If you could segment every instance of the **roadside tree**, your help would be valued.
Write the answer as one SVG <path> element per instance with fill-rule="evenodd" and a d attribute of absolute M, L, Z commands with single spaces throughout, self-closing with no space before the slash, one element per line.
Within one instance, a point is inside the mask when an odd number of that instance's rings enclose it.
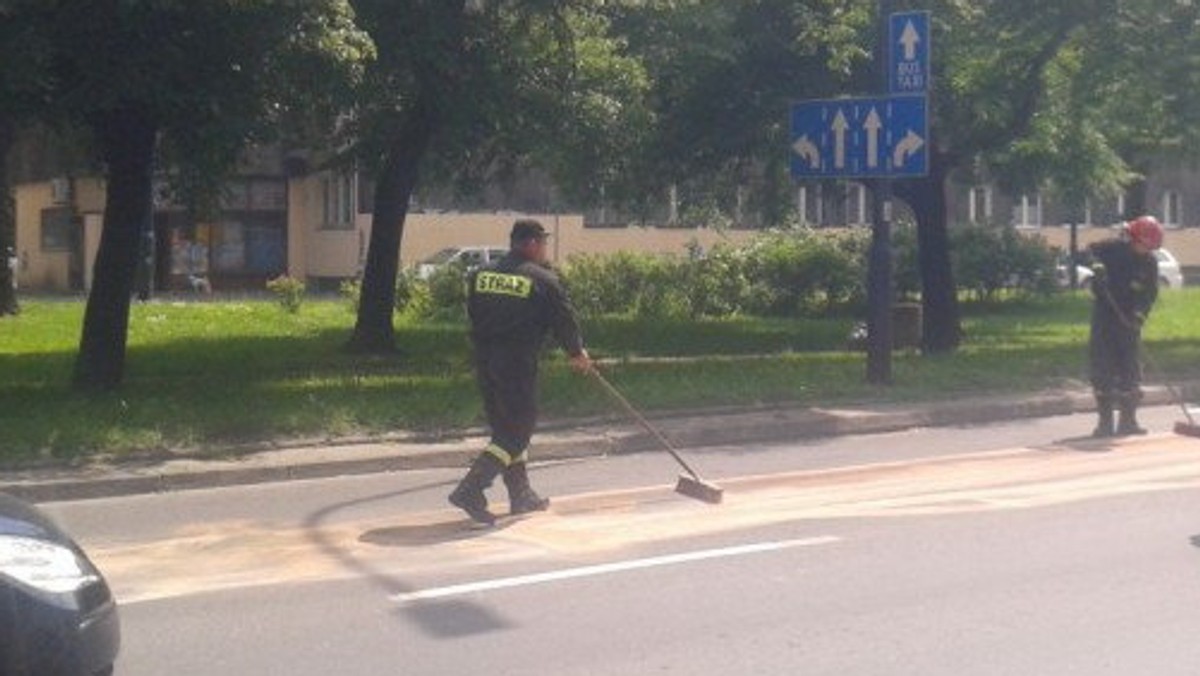
<path fill-rule="evenodd" d="M 393 0 L 352 0 L 362 26 L 378 46 L 379 55 L 368 71 L 348 130 L 354 142 L 354 157 L 376 180 L 372 225 L 356 322 L 347 347 L 356 352 L 387 353 L 396 349 L 393 319 L 400 250 L 409 205 L 422 177 L 468 191 L 515 167 L 535 166 L 555 172 L 567 188 L 581 194 L 614 172 L 634 129 L 644 81 L 636 63 L 622 57 L 608 34 L 607 22 L 591 3 L 574 0 L 521 0 L 517 2 Z"/>
<path fill-rule="evenodd" d="M 48 66 L 50 47 L 47 37 L 43 3 L 33 0 L 13 0 L 0 5 L 0 316 L 17 314 L 20 310 L 15 288 L 15 270 L 9 267 L 9 256 L 16 253 L 15 207 L 8 167 L 9 156 L 21 130 L 46 112 L 52 81 Z"/>
<path fill-rule="evenodd" d="M 663 201 L 671 185 L 698 204 L 683 204 L 683 211 L 718 208 L 726 214 L 757 212 L 764 226 L 784 226 L 794 202 L 784 149 L 789 142 L 786 111 L 791 100 L 841 95 L 850 87 L 856 66 L 869 57 L 861 42 L 872 16 L 869 6 L 855 0 L 755 0 L 733 3 L 720 0 L 691 0 L 687 2 L 642 2 L 616 7 L 613 20 L 628 41 L 630 52 L 646 63 L 652 85 L 653 116 L 638 157 L 626 182 L 608 194 L 611 200 L 642 214 Z M 739 204 L 746 185 L 756 185 L 755 201 Z"/>
<path fill-rule="evenodd" d="M 221 183 L 249 140 L 268 138 L 280 121 L 296 115 L 319 99 L 322 84 L 346 83 L 371 46 L 355 28 L 345 0 L 316 0 L 298 3 L 285 0 L 161 0 L 80 2 L 71 0 L 43 0 L 51 17 L 56 82 L 55 103 L 66 117 L 90 129 L 106 178 L 106 207 L 74 375 L 74 384 L 81 389 L 109 389 L 118 386 L 123 378 L 130 303 L 140 237 L 152 224 L 154 182 L 162 166 L 180 198 L 202 212 L 216 201 Z"/>

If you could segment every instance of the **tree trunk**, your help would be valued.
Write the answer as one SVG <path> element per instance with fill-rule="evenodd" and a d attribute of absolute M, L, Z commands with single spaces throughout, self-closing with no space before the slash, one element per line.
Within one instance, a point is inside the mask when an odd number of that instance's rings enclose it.
<path fill-rule="evenodd" d="M 15 141 L 15 128 L 9 119 L 0 118 L 0 316 L 19 314 L 19 307 L 16 296 L 15 279 L 16 270 L 9 267 L 10 257 L 16 257 L 16 237 L 15 204 L 13 199 L 7 160 L 12 146 Z"/>
<path fill-rule="evenodd" d="M 91 390 L 117 388 L 123 379 L 131 295 L 142 233 L 152 226 L 153 211 L 152 184 L 157 126 L 145 112 L 133 106 L 120 106 L 93 126 L 107 169 L 106 203 L 100 243 L 94 266 L 94 275 L 85 313 L 80 349 L 75 366 L 74 383 L 77 388 Z"/>
<path fill-rule="evenodd" d="M 418 182 L 420 165 L 437 125 L 429 107 L 418 104 L 403 122 L 390 147 L 377 182 L 370 236 L 355 329 L 346 347 L 351 352 L 385 354 L 396 350 L 393 320 L 401 243 L 409 202 Z"/>
<path fill-rule="evenodd" d="M 956 285 L 951 265 L 946 189 L 950 167 L 946 154 L 935 150 L 930 153 L 930 172 L 927 178 L 916 181 L 904 181 L 896 183 L 896 193 L 910 205 L 917 219 L 918 257 L 922 294 L 922 352 L 929 354 L 953 352 L 959 345 L 962 335 Z"/>

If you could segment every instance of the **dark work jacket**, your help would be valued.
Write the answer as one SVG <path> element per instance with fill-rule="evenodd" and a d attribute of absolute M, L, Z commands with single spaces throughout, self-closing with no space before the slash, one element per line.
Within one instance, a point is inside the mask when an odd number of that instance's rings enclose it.
<path fill-rule="evenodd" d="M 471 338 L 477 347 L 505 347 L 538 351 L 549 333 L 553 334 L 557 342 L 568 355 L 578 356 L 584 349 L 574 307 L 554 270 L 511 252 L 499 261 L 474 271 L 468 275 L 468 294 L 467 309 L 471 324 Z"/>
<path fill-rule="evenodd" d="M 1096 273 L 1092 281 L 1092 289 L 1094 296 L 1094 320 L 1122 324 L 1128 321 L 1137 326 L 1148 314 L 1156 299 L 1158 291 L 1158 262 L 1153 253 L 1142 255 L 1137 254 L 1129 243 L 1121 240 L 1107 240 L 1092 245 L 1090 249 L 1094 260 L 1093 268 Z M 1113 308 L 1114 303 L 1120 315 Z"/>

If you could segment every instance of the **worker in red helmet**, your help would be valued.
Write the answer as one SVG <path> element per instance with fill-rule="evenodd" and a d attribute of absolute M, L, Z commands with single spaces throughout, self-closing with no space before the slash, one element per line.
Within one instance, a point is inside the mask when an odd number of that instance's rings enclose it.
<path fill-rule="evenodd" d="M 1164 235 L 1162 226 L 1153 216 L 1141 216 L 1126 223 L 1119 237 L 1093 244 L 1090 248 L 1093 264 L 1092 292 L 1094 296 L 1089 346 L 1090 375 L 1099 419 L 1092 436 L 1102 437 L 1138 435 L 1147 433 L 1136 420 L 1136 410 L 1142 396 L 1139 351 L 1141 329 L 1158 295 L 1158 264 L 1154 251 L 1161 247 Z M 1120 415 L 1114 422 L 1114 408 Z"/>

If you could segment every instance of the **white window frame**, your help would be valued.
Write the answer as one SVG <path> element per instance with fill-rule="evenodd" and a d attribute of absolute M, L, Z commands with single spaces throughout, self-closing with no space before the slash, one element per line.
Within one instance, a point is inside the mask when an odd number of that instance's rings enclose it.
<path fill-rule="evenodd" d="M 357 212 L 356 197 L 357 193 L 356 176 L 355 172 L 333 172 L 325 175 L 321 180 L 323 213 L 321 229 L 326 230 L 353 230 L 355 226 L 355 216 Z"/>
<path fill-rule="evenodd" d="M 1035 193 L 1031 201 L 1029 194 L 1022 194 L 1017 207 L 1017 218 L 1015 218 L 1015 226 L 1029 228 L 1041 227 L 1042 223 L 1042 213 L 1043 207 L 1040 193 Z"/>
<path fill-rule="evenodd" d="M 1180 192 L 1173 190 L 1165 190 L 1162 196 L 1162 215 L 1163 213 L 1162 225 L 1169 227 L 1178 227 L 1183 221 L 1183 200 Z"/>
<path fill-rule="evenodd" d="M 978 224 L 988 223 L 992 220 L 993 212 L 993 193 L 991 187 L 987 186 L 975 186 L 970 189 L 968 196 L 968 218 L 971 223 Z"/>

